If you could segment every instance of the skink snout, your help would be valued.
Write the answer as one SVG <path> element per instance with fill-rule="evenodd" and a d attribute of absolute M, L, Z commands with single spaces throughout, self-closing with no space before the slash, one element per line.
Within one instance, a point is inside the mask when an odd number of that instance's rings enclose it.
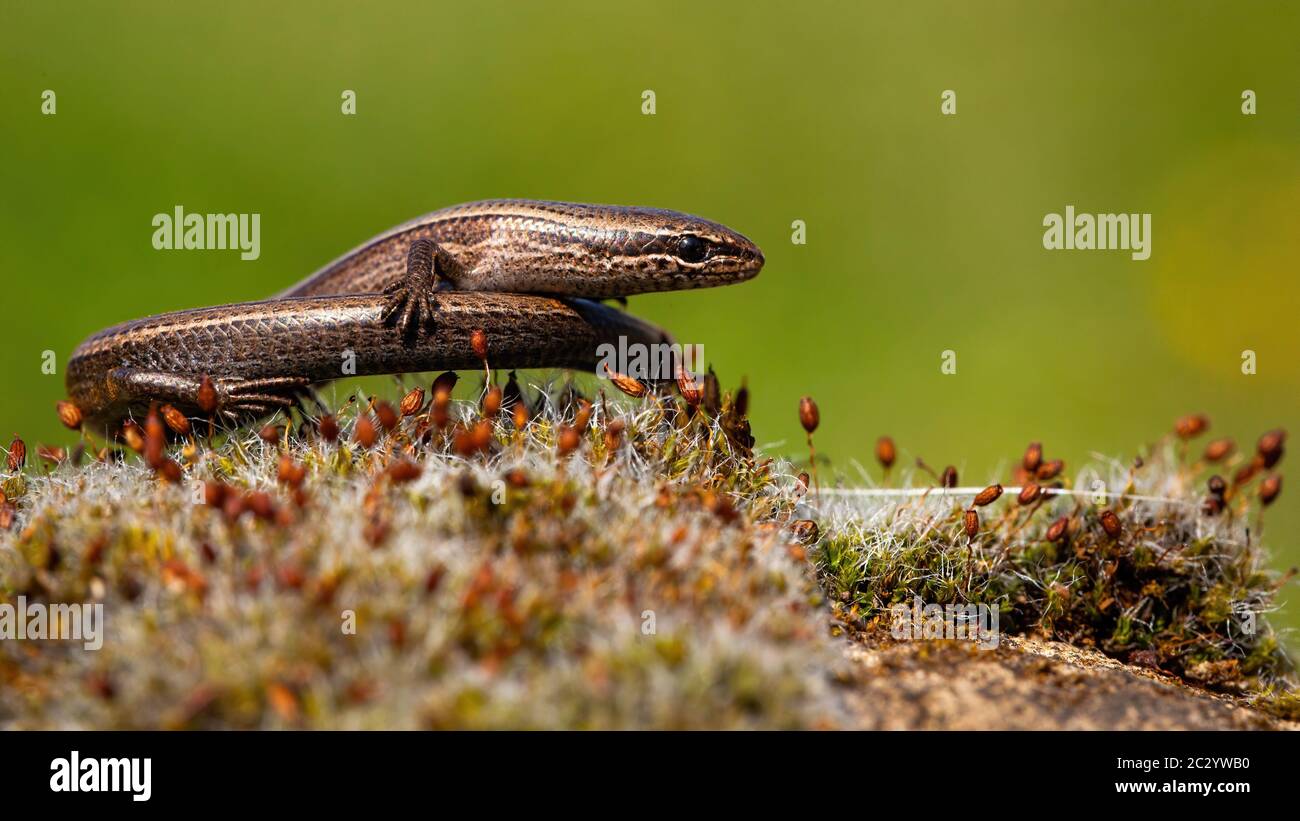
<path fill-rule="evenodd" d="M 743 236 L 737 235 L 744 243 L 740 258 L 740 270 L 743 279 L 749 279 L 757 275 L 765 264 L 765 258 L 758 246 Z"/>
<path fill-rule="evenodd" d="M 676 255 L 683 269 L 689 272 L 697 285 L 716 285 L 747 280 L 757 275 L 763 266 L 765 260 L 761 251 L 753 241 L 735 231 L 719 224 L 701 220 L 681 234 L 676 246 Z"/>
<path fill-rule="evenodd" d="M 723 235 L 719 237 L 714 255 L 713 265 L 705 267 L 710 273 L 732 281 L 743 281 L 755 277 L 763 267 L 765 260 L 759 247 L 746 237 L 729 229 L 725 229 Z"/>

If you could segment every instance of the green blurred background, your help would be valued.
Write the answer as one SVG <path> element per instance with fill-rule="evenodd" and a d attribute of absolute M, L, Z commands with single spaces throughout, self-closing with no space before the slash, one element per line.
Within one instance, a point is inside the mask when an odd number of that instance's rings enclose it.
<path fill-rule="evenodd" d="M 516 196 L 671 207 L 718 219 L 757 240 L 769 261 L 759 279 L 735 288 L 633 298 L 632 309 L 701 344 L 727 384 L 749 377 L 756 435 L 775 452 L 802 453 L 796 400 L 811 393 L 823 409 L 817 445 L 840 467 L 870 460 L 875 437 L 891 433 L 905 462 L 956 463 L 968 483 L 1002 475 L 1032 437 L 1076 469 L 1093 453 L 1128 456 L 1191 410 L 1211 414 L 1212 432 L 1250 443 L 1267 427 L 1300 428 L 1298 274 L 1300 259 L 1300 12 L 1295 4 L 1238 2 L 580 3 L 223 3 L 203 8 L 158 4 L 3 3 L 0 7 L 0 245 L 5 343 L 0 349 L 0 434 L 67 443 L 51 407 L 63 394 L 62 362 L 82 338 L 107 324 L 156 312 L 269 296 L 381 229 L 442 206 L 483 197 Z M 1043 216 L 1072 204 L 1080 211 L 1153 213 L 1153 257 L 1138 263 L 1122 252 L 1046 252 L 1041 245 Z M 261 259 L 245 263 L 235 251 L 161 252 L 151 248 L 151 216 L 182 204 L 187 211 L 261 213 Z M 1300 562 L 1295 489 L 1269 510 L 1267 534 L 1279 567 Z M 940 116 L 942 90 L 957 91 L 957 116 Z M 1258 351 L 1258 375 L 1239 372 L 1244 348 Z M 40 373 L 44 349 L 60 355 L 58 376 Z M 1242 89 L 1258 93 L 1258 115 L 1240 113 Z M 340 114 L 342 90 L 357 91 L 357 115 Z M 57 115 L 41 116 L 42 90 L 57 92 Z M 957 351 L 957 375 L 939 373 L 944 349 Z M 807 222 L 807 245 L 791 244 L 791 222 Z M 657 92 L 657 114 L 640 113 L 644 89 Z M 1293 587 L 1282 620 L 1300 626 Z"/>

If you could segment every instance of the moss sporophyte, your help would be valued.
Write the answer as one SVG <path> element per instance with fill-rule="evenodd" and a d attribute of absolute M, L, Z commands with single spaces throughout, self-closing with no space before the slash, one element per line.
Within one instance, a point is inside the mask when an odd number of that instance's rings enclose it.
<path fill-rule="evenodd" d="M 1196 426 L 1181 425 L 1127 466 L 1090 466 L 1075 479 L 1033 444 L 1008 476 L 977 487 L 959 487 L 954 469 L 893 477 L 895 487 L 820 486 L 807 466 L 755 454 L 746 392 L 723 393 L 711 372 L 683 398 L 646 383 L 640 397 L 583 396 L 584 383 L 486 384 L 468 401 L 453 401 L 454 374 L 399 391 L 400 402 L 352 396 L 333 412 L 277 416 L 260 432 L 183 423 L 161 407 L 122 428 L 115 442 L 38 449 L 46 457 L 31 466 L 19 437 L 8 449 L 0 503 L 0 601 L 102 602 L 109 626 L 101 651 L 85 654 L 58 643 L 34 654 L 0 641 L 0 678 L 22 686 L 0 688 L 0 724 L 31 726 L 155 727 L 628 727 L 805 727 L 850 725 L 842 683 L 847 641 L 965 639 L 976 653 L 1007 637 L 1038 636 L 1063 641 L 1291 716 L 1296 713 L 1293 667 L 1266 616 L 1283 577 L 1269 571 L 1259 540 L 1267 503 L 1279 497 L 1284 432 L 1269 432 L 1251 454 L 1215 445 L 1213 461 L 1188 455 Z M 799 419 L 810 439 L 822 415 L 810 398 L 800 403 Z M 881 473 L 899 465 L 893 439 Z"/>

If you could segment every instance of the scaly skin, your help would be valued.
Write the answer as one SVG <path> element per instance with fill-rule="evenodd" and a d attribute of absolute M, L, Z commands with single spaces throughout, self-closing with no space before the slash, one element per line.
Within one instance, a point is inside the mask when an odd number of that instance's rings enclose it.
<path fill-rule="evenodd" d="M 708 287 L 744 281 L 758 274 L 765 259 L 752 241 L 720 224 L 682 213 L 658 209 L 521 200 L 497 200 L 463 204 L 436 211 L 387 231 L 345 254 L 279 296 L 290 297 L 381 291 L 403 277 L 410 245 L 417 239 L 429 239 L 441 248 L 438 273 L 457 290 L 540 293 L 598 299 L 624 297 L 640 293 Z M 680 252 L 687 237 L 699 240 L 707 256 L 694 261 Z"/>
<path fill-rule="evenodd" d="M 506 200 L 459 205 L 430 214 L 378 236 L 272 300 L 178 312 L 125 323 L 93 335 L 74 352 L 67 371 L 68 394 L 87 422 L 103 429 L 159 400 L 194 413 L 202 377 L 213 379 L 221 415 L 236 420 L 291 406 L 310 384 L 340 378 L 347 351 L 355 355 L 355 375 L 479 367 L 469 339 L 476 329 L 487 334 L 490 364 L 499 368 L 562 367 L 595 370 L 600 344 L 668 342 L 667 333 L 628 315 L 591 302 L 522 295 L 532 293 L 598 298 L 725 284 L 752 278 L 762 268 L 763 256 L 751 241 L 723 226 L 684 214 L 653 209 Z"/>
<path fill-rule="evenodd" d="M 183 311 L 135 321 L 99 332 L 81 345 L 68 366 L 70 396 L 91 422 L 109 422 L 146 408 L 151 399 L 171 402 L 187 412 L 197 413 L 197 393 L 202 375 L 211 377 L 219 393 L 219 405 L 235 416 L 256 415 L 291 404 L 294 394 L 309 384 L 343 376 L 344 355 L 353 354 L 356 375 L 480 368 L 482 364 L 470 345 L 472 331 L 483 328 L 489 344 L 489 362 L 496 368 L 564 367 L 594 371 L 598 346 L 625 336 L 628 343 L 650 344 L 667 341 L 663 331 L 615 309 L 593 302 L 508 294 L 447 292 L 435 295 L 437 330 L 411 344 L 402 344 L 379 319 L 384 300 L 381 294 L 275 300 Z"/>

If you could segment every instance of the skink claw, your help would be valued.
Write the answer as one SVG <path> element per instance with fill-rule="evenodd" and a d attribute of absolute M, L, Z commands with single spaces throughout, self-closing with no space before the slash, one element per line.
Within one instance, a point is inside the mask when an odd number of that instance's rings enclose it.
<path fill-rule="evenodd" d="M 217 377 L 212 379 L 217 401 L 214 415 L 233 422 L 264 416 L 275 410 L 288 410 L 301 407 L 300 396 L 310 395 L 310 381 L 304 376 L 253 378 Z M 108 374 L 109 390 L 116 395 L 129 398 L 139 397 L 138 405 L 143 406 L 143 397 L 177 405 L 182 411 L 201 419 L 204 415 L 199 397 L 202 384 L 202 376 L 127 368 L 118 368 Z"/>
<path fill-rule="evenodd" d="M 435 266 L 438 250 L 434 243 L 427 239 L 417 239 L 411 245 L 408 253 L 407 270 L 405 277 L 384 289 L 383 293 L 387 295 L 381 315 L 383 324 L 396 326 L 404 341 L 414 341 L 422 326 L 432 333 L 434 326 L 434 304 L 431 296 L 437 285 Z"/>

